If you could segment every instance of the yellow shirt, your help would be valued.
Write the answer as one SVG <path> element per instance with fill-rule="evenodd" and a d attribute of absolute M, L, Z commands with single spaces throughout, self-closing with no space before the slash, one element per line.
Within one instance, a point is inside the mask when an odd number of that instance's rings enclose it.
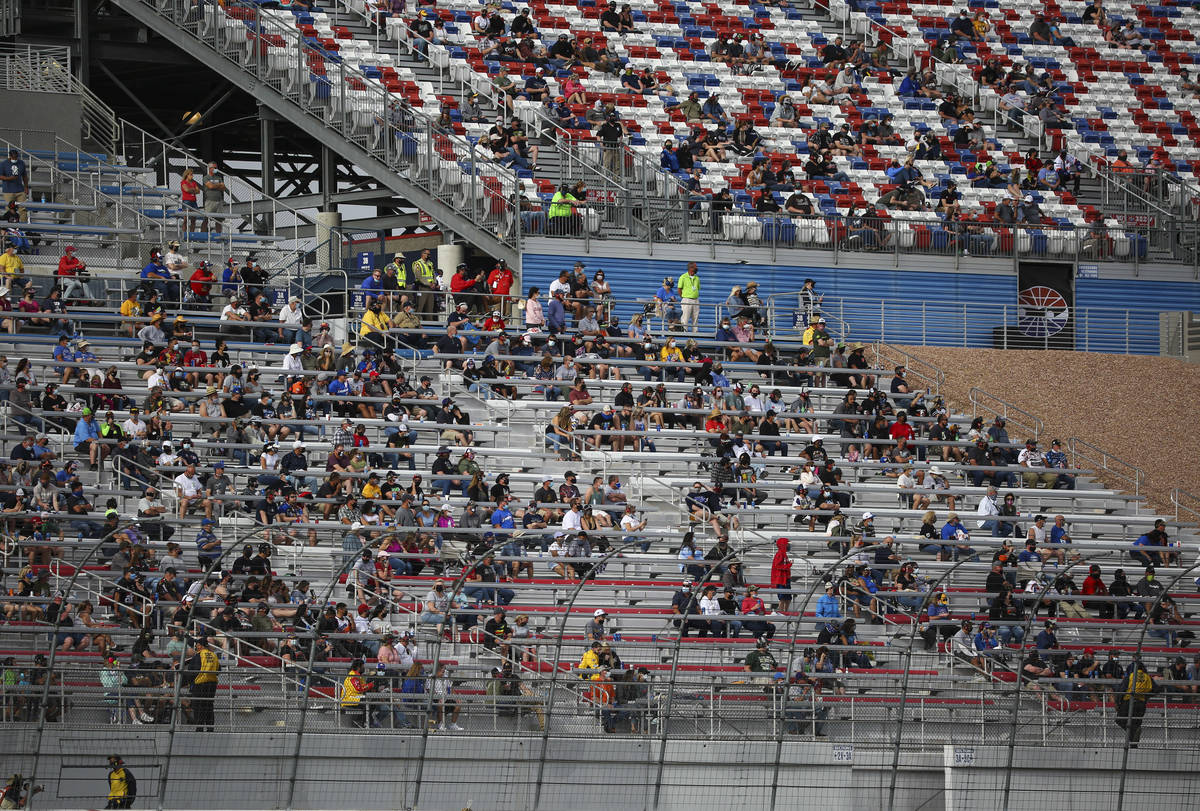
<path fill-rule="evenodd" d="M 141 303 L 136 300 L 132 300 L 127 298 L 122 303 L 120 307 L 120 312 L 122 316 L 129 317 L 140 317 L 142 313 Z"/>
<path fill-rule="evenodd" d="M 23 260 L 17 254 L 11 254 L 5 253 L 0 255 L 0 271 L 7 276 L 19 276 L 24 269 Z"/>
<path fill-rule="evenodd" d="M 374 484 L 368 483 L 362 488 L 361 497 L 367 499 L 379 499 L 381 496 L 381 490 L 379 486 Z"/>
<path fill-rule="evenodd" d="M 664 346 L 660 352 L 660 359 L 663 361 L 669 361 L 682 362 L 684 359 L 681 350 L 677 347 Z"/>
<path fill-rule="evenodd" d="M 391 320 L 389 316 L 381 310 L 378 312 L 372 310 L 368 310 L 361 319 L 360 336 L 367 336 L 373 333 L 380 332 L 384 332 L 390 328 L 391 324 Z"/>
<path fill-rule="evenodd" d="M 361 675 L 355 670 L 351 670 L 344 680 L 342 687 L 342 696 L 341 703 L 343 707 L 354 707 L 359 705 L 365 691 L 357 688 L 361 683 Z"/>
<path fill-rule="evenodd" d="M 583 655 L 578 667 L 581 671 L 598 669 L 600 665 L 598 654 L 593 650 L 589 649 Z M 580 672 L 580 678 L 594 678 L 592 674 Z"/>

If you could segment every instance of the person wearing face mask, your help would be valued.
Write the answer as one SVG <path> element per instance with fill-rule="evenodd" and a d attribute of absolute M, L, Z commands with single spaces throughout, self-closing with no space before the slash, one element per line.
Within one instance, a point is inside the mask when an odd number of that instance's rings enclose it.
<path fill-rule="evenodd" d="M 685 359 L 681 350 L 678 346 L 676 340 L 672 338 L 668 340 L 666 344 L 660 351 L 660 360 L 665 363 L 680 364 L 676 366 L 667 367 L 663 369 L 664 374 L 669 377 L 673 377 L 679 382 L 684 382 L 686 369 L 683 365 Z"/>
<path fill-rule="evenodd" d="M 662 380 L 662 367 L 657 363 L 659 356 L 652 341 L 647 337 L 643 342 L 640 348 L 639 353 L 643 363 L 637 367 L 637 371 L 645 381 Z"/>
<path fill-rule="evenodd" d="M 442 579 L 436 579 L 432 588 L 425 596 L 422 604 L 423 612 L 420 619 L 422 624 L 432 624 L 440 627 L 446 623 L 447 618 L 450 607 L 450 596 Z"/>
<path fill-rule="evenodd" d="M 1157 579 L 1154 567 L 1148 566 L 1145 570 L 1144 575 L 1133 587 L 1133 595 L 1139 597 L 1146 598 L 1143 605 L 1134 604 L 1136 615 L 1139 619 L 1143 616 L 1143 612 L 1152 608 L 1156 600 L 1164 591 L 1163 585 Z"/>

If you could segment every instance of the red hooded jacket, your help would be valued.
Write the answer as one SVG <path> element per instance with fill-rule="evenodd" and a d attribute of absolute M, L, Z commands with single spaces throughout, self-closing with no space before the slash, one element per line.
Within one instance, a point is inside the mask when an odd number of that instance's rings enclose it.
<path fill-rule="evenodd" d="M 773 559 L 771 569 L 771 582 L 773 587 L 790 585 L 791 577 L 792 561 L 787 551 L 789 543 L 787 539 L 781 537 L 776 540 L 777 551 Z"/>

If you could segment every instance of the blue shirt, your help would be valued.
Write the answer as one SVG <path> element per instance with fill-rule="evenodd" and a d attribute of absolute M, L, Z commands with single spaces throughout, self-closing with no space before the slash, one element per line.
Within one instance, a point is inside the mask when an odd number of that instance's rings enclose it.
<path fill-rule="evenodd" d="M 665 287 L 660 287 L 656 294 L 656 298 L 668 303 L 673 302 L 678 302 L 680 299 L 674 288 L 669 289 Z"/>
<path fill-rule="evenodd" d="M 140 275 L 142 279 L 160 278 L 167 279 L 171 278 L 169 273 L 163 265 L 156 262 L 151 262 L 143 268 Z"/>
<path fill-rule="evenodd" d="M 1157 545 L 1149 538 L 1148 534 L 1143 534 L 1134 541 L 1132 545 L 1143 545 L 1150 546 Z"/>
<path fill-rule="evenodd" d="M 966 529 L 961 523 L 955 524 L 947 522 L 943 527 L 941 531 L 941 540 L 956 540 L 956 533 L 961 529 L 966 535 Z"/>
<path fill-rule="evenodd" d="M 217 539 L 214 533 L 209 530 L 202 530 L 197 534 L 196 541 L 199 554 L 210 557 L 221 555 L 221 546 L 219 542 L 216 547 L 205 551 L 203 547 Z"/>
<path fill-rule="evenodd" d="M 1068 536 L 1068 530 L 1064 527 L 1059 527 L 1056 525 L 1051 527 L 1049 535 L 1050 542 L 1055 544 L 1062 543 L 1070 544 L 1069 537 L 1064 540 L 1064 536 Z"/>
<path fill-rule="evenodd" d="M 1018 554 L 1018 561 L 1023 563 L 1028 562 L 1042 562 L 1042 558 L 1040 554 L 1033 550 L 1025 549 Z"/>
<path fill-rule="evenodd" d="M 515 522 L 511 512 L 502 508 L 497 508 L 492 514 L 490 520 L 493 527 L 497 527 L 505 529 L 515 529 Z"/>
<path fill-rule="evenodd" d="M 362 282 L 361 289 L 366 292 L 379 291 L 384 290 L 383 286 L 382 279 L 376 280 L 373 276 L 369 276 Z"/>
<path fill-rule="evenodd" d="M 24 192 L 28 174 L 25 162 L 19 158 L 15 160 L 7 159 L 0 163 L 0 175 L 9 176 L 14 176 L 14 179 L 4 180 L 0 186 L 3 192 L 12 194 Z"/>
<path fill-rule="evenodd" d="M 221 288 L 223 293 L 232 293 L 238 291 L 238 286 L 241 280 L 240 275 L 236 268 L 226 265 L 222 272 L 222 286 Z M 238 272 L 238 278 L 234 279 L 235 272 Z"/>
<path fill-rule="evenodd" d="M 344 396 L 349 394 L 349 386 L 347 382 L 336 378 L 328 384 L 327 389 L 328 394 L 335 396 Z"/>
<path fill-rule="evenodd" d="M 664 148 L 661 153 L 660 158 L 660 164 L 661 168 L 673 173 L 678 172 L 680 168 L 678 156 L 673 150 L 669 150 Z"/>
<path fill-rule="evenodd" d="M 99 436 L 98 429 L 94 419 L 91 421 L 82 418 L 76 423 L 74 434 L 74 444 L 78 445 L 88 439 L 98 440 Z"/>
<path fill-rule="evenodd" d="M 816 610 L 816 616 L 828 618 L 838 618 L 842 617 L 839 600 L 835 595 L 823 594 L 818 600 Z"/>
<path fill-rule="evenodd" d="M 548 330 L 552 332 L 562 332 L 565 327 L 565 314 L 562 302 L 556 298 L 552 298 L 548 305 L 546 313 L 546 322 Z"/>

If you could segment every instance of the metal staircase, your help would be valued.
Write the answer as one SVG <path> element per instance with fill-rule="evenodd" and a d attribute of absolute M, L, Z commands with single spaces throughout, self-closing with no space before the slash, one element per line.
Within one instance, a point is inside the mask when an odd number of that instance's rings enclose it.
<path fill-rule="evenodd" d="M 231 0 L 222 7 L 212 4 L 196 7 L 186 0 L 117 0 L 116 5 L 142 24 L 216 70 L 233 83 L 336 154 L 349 161 L 481 249 L 516 266 L 519 252 L 520 226 L 517 178 L 513 173 L 494 164 L 478 164 L 470 142 L 439 130 L 432 119 L 392 94 L 376 80 L 342 61 L 337 55 L 307 44 L 289 14 Z"/>

